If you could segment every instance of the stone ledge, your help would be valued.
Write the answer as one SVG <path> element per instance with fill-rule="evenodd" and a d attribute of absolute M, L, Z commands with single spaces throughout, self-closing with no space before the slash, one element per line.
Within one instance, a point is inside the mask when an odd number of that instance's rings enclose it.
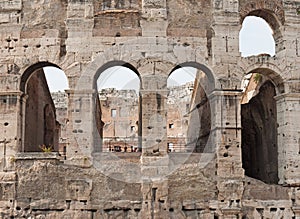
<path fill-rule="evenodd" d="M 119 13 L 140 13 L 140 11 L 135 9 L 109 9 L 105 10 L 95 13 L 95 16 L 103 15 L 104 14 Z"/>
<path fill-rule="evenodd" d="M 227 207 L 229 208 L 225 208 L 221 209 L 222 213 L 227 216 L 240 215 L 238 214 L 242 213 L 242 209 L 241 208 L 233 207 L 234 208 Z"/>
<path fill-rule="evenodd" d="M 29 153 L 23 152 L 25 153 L 17 153 L 15 157 L 15 159 L 16 161 L 21 160 L 60 160 L 59 154 L 56 152 L 27 152 Z"/>
<path fill-rule="evenodd" d="M 276 101 L 283 99 L 286 100 L 298 101 L 300 96 L 300 93 L 284 93 L 279 95 L 278 95 L 274 97 Z"/>

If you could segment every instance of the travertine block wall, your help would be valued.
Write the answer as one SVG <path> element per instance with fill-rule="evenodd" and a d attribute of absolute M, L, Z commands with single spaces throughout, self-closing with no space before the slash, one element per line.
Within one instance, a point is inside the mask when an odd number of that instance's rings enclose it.
<path fill-rule="evenodd" d="M 299 149 L 299 66 L 300 62 L 299 53 L 299 0 L 253 0 L 169 1 L 151 0 L 124 2 L 110 1 L 110 8 L 102 7 L 109 2 L 89 0 L 41 0 L 37 1 L 21 0 L 5 0 L 0 3 L 0 90 L 1 100 L 0 131 L 1 165 L 5 172 L 1 172 L 1 209 L 3 217 L 12 217 L 81 218 L 91 217 L 98 218 L 112 217 L 135 218 L 218 218 L 300 217 L 298 188 L 300 181 L 298 166 L 300 162 Z M 136 72 L 141 80 L 141 119 L 143 151 L 142 157 L 116 157 L 98 152 L 100 147 L 99 122 L 95 120 L 97 101 L 96 81 L 101 72 L 110 67 L 123 64 Z M 244 75 L 253 72 L 263 74 L 275 84 L 278 131 L 278 167 L 279 185 L 267 185 L 257 180 L 245 176 L 242 168 L 240 99 L 242 94 L 239 89 Z M 211 110 L 211 128 L 210 141 L 216 152 L 197 155 L 178 155 L 174 157 L 166 153 L 166 111 L 167 77 L 177 66 L 191 66 L 203 71 L 212 84 L 208 97 Z M 66 161 L 62 162 L 53 154 L 20 154 L 24 142 L 25 114 L 26 92 L 25 85 L 33 72 L 45 66 L 56 66 L 65 71 L 69 81 L 68 132 L 69 142 Z M 276 57 L 256 56 L 241 59 L 239 51 L 239 33 L 242 21 L 248 14 L 263 17 L 273 27 L 276 44 Z M 156 127 L 149 130 L 148 126 Z"/>

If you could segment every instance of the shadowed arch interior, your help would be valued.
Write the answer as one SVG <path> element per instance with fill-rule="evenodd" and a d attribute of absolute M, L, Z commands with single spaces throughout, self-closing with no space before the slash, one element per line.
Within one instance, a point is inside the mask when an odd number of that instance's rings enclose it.
<path fill-rule="evenodd" d="M 278 156 L 277 133 L 277 117 L 276 102 L 274 98 L 276 94 L 274 84 L 268 80 L 261 85 L 259 89 L 259 93 L 248 102 L 250 103 L 242 104 L 242 163 L 246 175 L 263 181 L 266 183 L 274 184 L 278 183 Z"/>
<path fill-rule="evenodd" d="M 22 120 L 22 124 L 20 127 L 22 135 L 22 145 L 19 150 L 23 152 L 41 152 L 45 150 L 50 151 L 60 151 L 61 127 L 62 126 L 66 125 L 59 123 L 64 119 L 57 121 L 56 107 L 54 103 L 53 97 L 49 89 L 48 83 L 43 68 L 51 66 L 60 69 L 57 65 L 49 62 L 39 62 L 27 68 L 22 75 L 20 83 L 20 89 L 23 93 L 21 104 L 20 104 Z M 62 110 L 65 116 L 67 109 Z"/>
<path fill-rule="evenodd" d="M 246 85 L 242 101 L 241 110 L 242 140 L 242 164 L 246 175 L 263 181 L 270 184 L 278 184 L 278 158 L 279 154 L 278 145 L 278 137 L 277 104 L 274 96 L 284 93 L 283 78 L 273 70 L 266 68 L 255 68 L 248 73 L 252 73 L 252 75 L 247 86 Z"/>

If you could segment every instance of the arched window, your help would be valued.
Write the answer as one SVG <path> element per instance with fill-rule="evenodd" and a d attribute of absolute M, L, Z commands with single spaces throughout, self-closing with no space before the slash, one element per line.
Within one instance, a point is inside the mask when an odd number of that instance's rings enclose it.
<path fill-rule="evenodd" d="M 62 71 L 54 65 L 50 63 L 38 63 L 28 68 L 22 76 L 21 83 L 21 89 L 25 95 L 25 100 L 22 109 L 24 121 L 22 133 L 23 133 L 23 142 L 21 151 L 25 152 L 54 151 L 64 152 L 67 144 L 66 139 L 67 104 L 67 97 L 64 90 L 69 88 L 66 76 L 63 71 Z M 57 87 L 54 90 L 53 87 Z"/>
<path fill-rule="evenodd" d="M 247 16 L 244 20 L 242 26 L 242 28 L 240 32 L 240 42 L 239 40 L 240 51 L 243 57 L 252 56 L 250 55 L 268 54 L 271 56 L 275 56 L 275 42 L 273 34 L 273 31 L 267 22 L 263 19 L 259 17 L 253 16 Z"/>
<path fill-rule="evenodd" d="M 209 101 L 206 93 L 210 84 L 208 78 L 204 72 L 194 67 L 183 66 L 176 69 L 171 73 L 168 79 L 168 90 L 169 90 L 167 103 L 168 111 L 167 120 L 168 124 L 167 129 L 168 145 L 173 147 L 169 147 L 169 152 L 203 152 L 208 149 L 207 145 L 210 132 L 211 122 Z"/>
<path fill-rule="evenodd" d="M 139 93 L 140 85 L 140 79 L 136 72 L 127 67 L 121 66 L 113 66 L 103 70 L 97 80 L 97 89 L 99 93 L 97 103 L 97 108 L 96 117 L 98 130 L 102 139 L 102 152 L 135 152 L 140 151 L 141 147 L 139 138 L 141 129 L 140 127 L 141 123 L 139 122 L 140 118 L 140 97 Z"/>

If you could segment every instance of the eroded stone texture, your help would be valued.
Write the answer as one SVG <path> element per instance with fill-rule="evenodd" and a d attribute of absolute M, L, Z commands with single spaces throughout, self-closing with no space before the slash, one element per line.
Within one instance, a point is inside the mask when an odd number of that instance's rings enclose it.
<path fill-rule="evenodd" d="M 140 1 L 78 0 L 5 0 L 0 3 L 0 189 L 0 209 L 2 218 L 180 218 L 300 218 L 299 123 L 300 96 L 299 75 L 299 11 L 300 5 L 298 0 L 213 0 L 209 1 L 149 0 Z M 246 161 L 242 155 L 242 134 L 247 125 L 241 124 L 242 77 L 250 73 L 260 73 L 275 85 L 272 91 L 277 111 L 277 121 L 272 116 L 272 124 L 277 126 L 278 164 L 272 158 L 264 165 L 271 165 L 272 172 L 278 171 L 278 185 L 270 185 L 270 178 L 265 177 L 264 182 L 249 177 L 242 167 Z M 139 131 L 142 153 L 101 153 L 103 128 L 101 105 L 98 100 L 97 79 L 103 71 L 114 66 L 123 66 L 135 71 L 141 80 L 139 122 Z M 210 150 L 199 153 L 167 153 L 167 93 L 167 79 L 174 70 L 184 66 L 197 68 L 207 76 L 209 87 L 203 86 L 205 103 L 200 109 L 203 132 L 195 131 L 196 138 L 209 134 L 207 142 Z M 45 143 L 53 129 L 47 127 L 45 136 L 41 127 L 41 115 L 47 112 L 44 126 L 53 127 L 55 115 L 53 108 L 45 110 L 38 107 L 44 101 L 49 102 L 50 95 L 44 85 L 35 82 L 33 73 L 46 66 L 60 67 L 65 73 L 69 81 L 67 119 L 64 128 L 66 149 L 62 157 L 55 153 L 27 153 L 36 149 L 36 144 Z M 239 51 L 239 34 L 243 20 L 248 14 L 264 18 L 272 27 L 276 44 L 276 56 L 262 55 L 242 58 Z M 35 101 L 26 100 L 26 87 L 32 83 L 41 90 L 35 97 Z M 26 104 L 38 118 L 27 121 Z M 31 137 L 29 142 L 24 136 L 29 132 Z M 34 143 L 34 138 L 44 139 Z M 269 101 L 261 100 L 262 105 Z"/>
<path fill-rule="evenodd" d="M 212 20 L 210 19 L 212 16 L 212 11 L 211 2 L 203 0 L 204 1 L 184 1 L 172 0 L 167 2 L 168 8 L 174 8 L 174 10 L 168 10 L 168 35 L 173 36 L 190 36 L 205 37 L 207 32 L 211 25 Z M 185 31 L 187 27 L 190 31 Z"/>

